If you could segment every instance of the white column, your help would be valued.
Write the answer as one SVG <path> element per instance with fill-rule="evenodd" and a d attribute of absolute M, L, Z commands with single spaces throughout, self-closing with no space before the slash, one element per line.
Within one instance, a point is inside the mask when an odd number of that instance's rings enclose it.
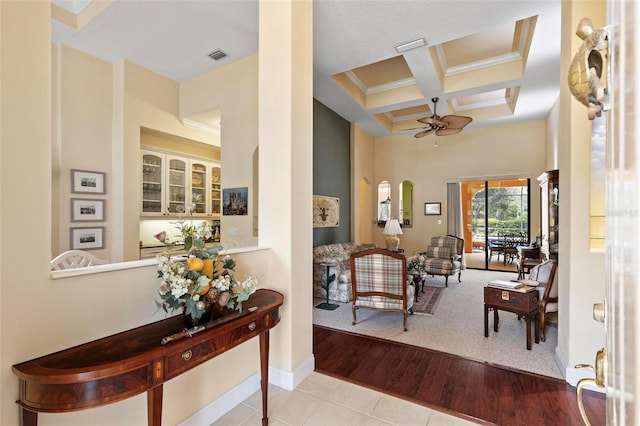
<path fill-rule="evenodd" d="M 259 204 L 259 245 L 271 247 L 269 282 L 264 284 L 285 294 L 285 302 L 281 324 L 272 331 L 272 363 L 281 363 L 274 366 L 282 370 L 295 373 L 305 369 L 312 357 L 312 189 L 313 81 L 313 34 L 312 1 L 300 0 L 260 0 L 259 37 L 259 177 L 260 181 Z M 298 377 L 294 373 L 292 386 L 297 385 Z"/>

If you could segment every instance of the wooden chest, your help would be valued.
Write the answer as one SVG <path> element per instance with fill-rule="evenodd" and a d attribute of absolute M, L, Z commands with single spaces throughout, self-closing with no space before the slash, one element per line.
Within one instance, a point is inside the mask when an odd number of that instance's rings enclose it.
<path fill-rule="evenodd" d="M 497 288 L 486 286 L 484 289 L 484 303 L 487 305 L 512 312 L 526 314 L 531 313 L 537 310 L 539 305 L 539 293 L 534 288 L 527 292 L 523 292 L 516 290 Z"/>

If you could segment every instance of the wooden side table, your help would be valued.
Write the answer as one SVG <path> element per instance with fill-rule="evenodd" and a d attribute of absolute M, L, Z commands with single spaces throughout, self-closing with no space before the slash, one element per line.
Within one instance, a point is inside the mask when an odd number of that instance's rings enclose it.
<path fill-rule="evenodd" d="M 421 289 L 424 294 L 424 289 L 426 277 L 427 277 L 427 273 L 418 272 L 412 271 L 408 271 L 407 274 L 412 276 L 413 278 L 413 282 L 415 290 L 415 300 L 417 303 L 418 299 L 418 295 L 419 291 L 418 290 L 421 284 Z"/>
<path fill-rule="evenodd" d="M 531 320 L 534 319 L 534 330 L 535 344 L 539 343 L 539 296 L 538 291 L 534 288 L 530 288 L 525 292 L 519 289 L 511 289 L 494 287 L 487 285 L 484 289 L 484 333 L 487 338 L 489 334 L 488 329 L 488 322 L 489 310 L 493 308 L 494 316 L 494 331 L 498 332 L 499 317 L 498 310 L 509 311 L 525 318 L 526 322 L 526 345 L 528 350 L 531 350 Z"/>
<path fill-rule="evenodd" d="M 163 383 L 259 335 L 263 425 L 268 425 L 267 406 L 268 380 L 269 330 L 279 323 L 283 295 L 271 290 L 259 289 L 243 304 L 257 308 L 239 316 L 232 312 L 215 321 L 216 326 L 188 337 L 163 345 L 163 338 L 174 334 L 184 328 L 184 321 L 181 315 L 175 316 L 15 365 L 11 368 L 20 381 L 20 394 L 17 402 L 21 407 L 21 426 L 37 426 L 39 413 L 62 413 L 95 407 L 123 400 L 147 391 L 148 426 L 161 426 L 162 420 Z"/>

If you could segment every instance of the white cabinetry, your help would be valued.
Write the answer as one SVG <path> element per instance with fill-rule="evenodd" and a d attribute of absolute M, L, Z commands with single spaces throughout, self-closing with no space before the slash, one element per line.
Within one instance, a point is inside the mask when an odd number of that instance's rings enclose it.
<path fill-rule="evenodd" d="M 211 171 L 211 186 L 210 195 L 211 211 L 213 216 L 219 217 L 222 211 L 222 199 L 221 176 L 221 168 L 217 165 L 212 165 L 210 169 Z"/>
<path fill-rule="evenodd" d="M 219 165 L 209 162 L 177 155 L 142 149 L 141 154 L 141 182 L 141 216 L 184 216 L 219 217 L 221 209 L 220 196 L 220 170 Z M 218 198 L 216 203 L 213 197 L 214 191 L 208 192 L 209 185 L 213 185 L 214 172 L 217 168 L 217 188 Z"/>

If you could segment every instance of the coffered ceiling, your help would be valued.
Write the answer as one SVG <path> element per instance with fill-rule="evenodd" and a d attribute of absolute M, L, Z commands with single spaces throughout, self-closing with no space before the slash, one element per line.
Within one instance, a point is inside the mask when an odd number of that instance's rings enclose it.
<path fill-rule="evenodd" d="M 474 120 L 465 129 L 544 118 L 558 97 L 560 81 L 560 0 L 527 1 L 521 0 L 315 0 L 314 5 L 314 97 L 347 120 L 357 123 L 374 136 L 397 134 L 414 135 L 423 125 L 415 120 L 433 115 L 431 98 L 438 97 L 437 111 L 439 115 L 453 114 L 470 116 Z M 257 0 L 132 1 L 53 0 L 52 38 L 54 42 L 66 44 L 110 62 L 123 58 L 179 82 L 255 53 L 258 48 L 258 4 Z M 218 49 L 229 55 L 216 62 L 207 55 Z M 190 119 L 208 120 L 204 111 L 200 117 Z"/>

